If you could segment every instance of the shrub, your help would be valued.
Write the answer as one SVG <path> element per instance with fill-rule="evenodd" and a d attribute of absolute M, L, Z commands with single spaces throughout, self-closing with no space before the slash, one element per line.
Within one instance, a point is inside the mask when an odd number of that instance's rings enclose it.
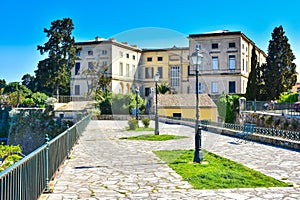
<path fill-rule="evenodd" d="M 134 130 L 137 129 L 138 125 L 138 120 L 137 120 L 134 118 L 130 118 L 128 121 L 129 128 L 130 130 Z"/>
<path fill-rule="evenodd" d="M 31 98 L 28 98 L 24 99 L 25 100 L 21 103 L 26 107 L 31 107 L 35 104 L 33 99 Z"/>
<path fill-rule="evenodd" d="M 271 125 L 273 121 L 273 117 L 271 116 L 267 116 L 266 123 L 266 124 Z"/>
<path fill-rule="evenodd" d="M 148 128 L 150 124 L 150 120 L 152 119 L 149 118 L 144 118 L 143 117 L 142 122 L 145 128 Z"/>

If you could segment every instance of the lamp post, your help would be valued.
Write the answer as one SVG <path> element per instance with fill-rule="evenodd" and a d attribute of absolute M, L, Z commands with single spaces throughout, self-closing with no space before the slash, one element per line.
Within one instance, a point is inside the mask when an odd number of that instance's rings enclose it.
<path fill-rule="evenodd" d="M 139 118 L 138 116 L 139 110 L 138 105 L 138 101 L 139 87 L 137 86 L 135 90 L 136 96 L 136 110 L 135 115 L 136 113 L 136 119 L 139 125 L 139 120 L 138 122 Z"/>
<path fill-rule="evenodd" d="M 203 56 L 202 55 L 199 51 L 198 47 L 195 52 L 193 52 L 191 56 L 192 64 L 196 66 L 196 107 L 196 113 L 195 132 L 195 147 L 194 158 L 193 162 L 201 163 L 203 159 L 203 157 L 201 147 L 201 127 L 199 123 L 199 87 L 198 82 L 199 68 L 201 64 Z"/>
<path fill-rule="evenodd" d="M 158 85 L 157 85 L 159 80 L 160 74 L 157 72 L 154 77 L 155 85 L 156 90 L 155 88 L 156 103 L 156 107 L 155 118 L 155 135 L 159 135 L 159 130 L 158 115 L 158 97 L 157 99 L 158 95 Z"/>

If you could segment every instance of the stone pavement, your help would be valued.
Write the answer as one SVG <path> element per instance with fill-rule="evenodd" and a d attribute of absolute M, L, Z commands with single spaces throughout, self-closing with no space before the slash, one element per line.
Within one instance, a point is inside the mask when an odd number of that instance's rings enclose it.
<path fill-rule="evenodd" d="M 70 159 L 66 162 L 55 181 L 54 190 L 52 194 L 43 195 L 42 198 L 47 200 L 104 199 L 225 199 L 282 199 L 291 200 L 300 198 L 300 166 L 299 164 L 300 156 L 299 152 L 284 149 L 256 143 L 236 143 L 234 138 L 229 137 L 218 134 L 202 131 L 202 140 L 203 148 L 209 151 L 230 159 L 244 164 L 263 173 L 278 179 L 293 183 L 295 187 L 277 188 L 258 188 L 252 189 L 248 188 L 236 189 L 204 190 L 195 190 L 177 174 L 151 152 L 154 150 L 167 149 L 190 149 L 194 148 L 194 129 L 179 125 L 173 125 L 160 123 L 160 133 L 172 134 L 190 136 L 186 139 L 163 141 L 140 141 L 120 140 L 119 137 L 138 135 L 142 132 L 130 132 L 124 131 L 124 127 L 127 126 L 127 121 L 91 121 L 79 142 L 75 147 Z M 150 126 L 154 126 L 153 121 Z"/>

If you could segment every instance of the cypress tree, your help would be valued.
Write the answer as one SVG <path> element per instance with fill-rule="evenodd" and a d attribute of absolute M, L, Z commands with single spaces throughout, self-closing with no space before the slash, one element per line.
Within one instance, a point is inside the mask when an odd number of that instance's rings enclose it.
<path fill-rule="evenodd" d="M 258 84 L 257 80 L 258 82 L 257 74 L 258 76 L 257 69 L 257 58 L 256 51 L 255 47 L 252 48 L 251 63 L 251 69 L 248 80 L 247 85 L 246 93 L 245 96 L 247 100 L 252 100 L 257 99 L 257 95 L 258 91 L 257 88 Z"/>
<path fill-rule="evenodd" d="M 264 66 L 263 73 L 263 77 L 264 85 L 263 90 L 266 95 L 266 100 L 278 99 L 281 93 L 286 92 L 292 88 L 296 83 L 297 79 L 296 64 L 294 63 L 295 57 L 293 53 L 289 43 L 282 26 L 274 28 L 272 35 L 272 39 L 270 40 L 268 48 L 267 65 Z"/>

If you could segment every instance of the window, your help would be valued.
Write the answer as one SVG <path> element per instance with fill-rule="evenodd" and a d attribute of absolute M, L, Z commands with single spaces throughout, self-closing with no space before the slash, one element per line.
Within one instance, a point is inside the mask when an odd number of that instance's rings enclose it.
<path fill-rule="evenodd" d="M 136 59 L 135 55 L 132 55 L 132 59 L 135 60 Z"/>
<path fill-rule="evenodd" d="M 182 114 L 180 113 L 173 113 L 173 117 L 175 118 L 179 118 L 179 120 L 182 116 Z"/>
<path fill-rule="evenodd" d="M 248 60 L 246 58 L 246 72 L 248 72 Z"/>
<path fill-rule="evenodd" d="M 229 44 L 229 48 L 235 48 L 236 47 L 234 42 L 230 43 Z"/>
<path fill-rule="evenodd" d="M 153 67 L 146 67 L 145 70 L 145 77 L 146 79 L 153 78 L 154 74 L 154 70 Z"/>
<path fill-rule="evenodd" d="M 102 55 L 107 55 L 107 50 L 102 50 Z"/>
<path fill-rule="evenodd" d="M 218 93 L 218 82 L 212 82 L 212 93 Z"/>
<path fill-rule="evenodd" d="M 129 54 L 127 52 L 126 57 L 127 58 L 129 58 Z"/>
<path fill-rule="evenodd" d="M 75 85 L 75 95 L 80 95 L 80 85 Z"/>
<path fill-rule="evenodd" d="M 230 70 L 234 70 L 236 68 L 236 64 L 235 55 L 229 55 L 229 68 Z"/>
<path fill-rule="evenodd" d="M 198 94 L 201 94 L 202 92 L 202 83 L 198 82 Z"/>
<path fill-rule="evenodd" d="M 212 43 L 212 49 L 218 49 L 218 43 Z"/>
<path fill-rule="evenodd" d="M 79 75 L 80 66 L 80 62 L 76 62 L 75 67 L 75 75 Z"/>
<path fill-rule="evenodd" d="M 245 69 L 245 59 L 243 57 L 242 62 L 242 71 L 246 70 Z"/>
<path fill-rule="evenodd" d="M 119 68 L 119 75 L 122 76 L 123 76 L 123 63 L 120 63 Z"/>
<path fill-rule="evenodd" d="M 158 72 L 160 76 L 160 78 L 163 78 L 163 68 L 162 67 L 158 67 Z"/>
<path fill-rule="evenodd" d="M 236 93 L 236 85 L 235 81 L 229 81 L 229 93 Z"/>
<path fill-rule="evenodd" d="M 129 64 L 126 64 L 126 76 L 128 77 L 129 76 L 130 68 Z"/>
<path fill-rule="evenodd" d="M 218 56 L 212 56 L 212 70 L 218 70 Z"/>
<path fill-rule="evenodd" d="M 80 56 L 80 51 L 77 51 L 76 54 L 76 56 Z"/>
<path fill-rule="evenodd" d="M 147 57 L 147 61 L 150 62 L 152 62 L 152 57 Z"/>
<path fill-rule="evenodd" d="M 107 66 L 107 61 L 103 61 L 102 64 L 103 66 Z"/>
<path fill-rule="evenodd" d="M 198 43 L 195 47 L 195 49 L 201 50 L 201 45 L 199 44 Z"/>
<path fill-rule="evenodd" d="M 150 88 L 148 87 L 146 88 L 145 89 L 145 96 L 149 96 L 150 92 Z"/>
<path fill-rule="evenodd" d="M 120 58 L 124 57 L 123 56 L 123 52 L 121 51 L 118 53 L 120 54 Z"/>
<path fill-rule="evenodd" d="M 93 55 L 93 51 L 89 50 L 91 51 L 88 51 L 88 55 L 91 56 Z"/>
<path fill-rule="evenodd" d="M 179 87 L 180 83 L 180 67 L 178 66 L 171 66 L 170 69 L 170 84 L 171 88 L 175 87 Z"/>
<path fill-rule="evenodd" d="M 94 69 L 94 66 L 93 62 L 88 62 L 88 69 L 92 69 L 90 70 Z"/>
<path fill-rule="evenodd" d="M 163 61 L 163 57 L 157 57 L 157 61 Z"/>
<path fill-rule="evenodd" d="M 136 66 L 134 65 L 132 65 L 132 76 L 135 76 L 136 68 Z"/>

